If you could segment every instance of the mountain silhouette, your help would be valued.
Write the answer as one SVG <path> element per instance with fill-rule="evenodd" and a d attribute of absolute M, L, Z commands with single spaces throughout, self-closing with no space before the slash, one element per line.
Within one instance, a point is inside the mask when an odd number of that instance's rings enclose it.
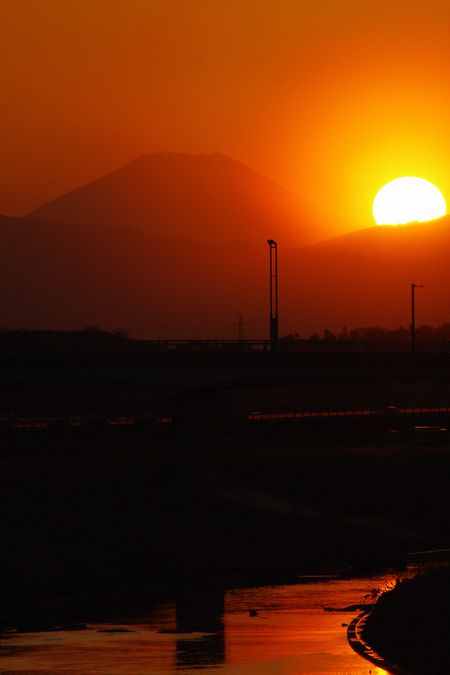
<path fill-rule="evenodd" d="M 450 307 L 448 303 L 450 288 L 449 260 L 450 256 L 450 215 L 434 221 L 400 226 L 376 226 L 331 239 L 316 245 L 289 252 L 286 258 L 284 273 L 289 280 L 283 302 L 284 311 L 290 316 L 298 314 L 298 330 L 302 333 L 310 331 L 314 326 L 329 327 L 335 330 L 345 325 L 355 327 L 379 325 L 395 327 L 401 324 L 408 327 L 410 320 L 410 283 L 423 283 L 426 287 L 416 295 L 417 323 L 434 325 L 450 321 Z"/>
<path fill-rule="evenodd" d="M 200 155 L 162 153 L 141 157 L 117 170 L 57 198 L 30 212 L 29 218 L 81 225 L 132 226 L 154 236 L 187 237 L 200 241 L 227 244 L 248 240 L 279 238 L 288 243 L 304 244 L 318 239 L 317 235 L 303 223 L 299 197 L 241 163 L 220 154 Z"/>

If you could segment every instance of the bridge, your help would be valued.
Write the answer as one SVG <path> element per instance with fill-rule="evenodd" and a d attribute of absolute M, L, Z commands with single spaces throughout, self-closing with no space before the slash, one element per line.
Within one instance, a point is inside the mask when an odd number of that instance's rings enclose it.
<path fill-rule="evenodd" d="M 353 344 L 351 351 L 343 341 L 320 341 L 319 347 L 311 341 L 280 341 L 281 349 L 272 351 L 267 341 L 135 341 L 131 340 L 70 342 L 64 340 L 28 341 L 5 345 L 0 355 L 0 417 L 42 418 L 81 417 L 98 414 L 117 420 L 116 427 L 127 425 L 118 418 L 128 419 L 151 413 L 162 419 L 178 414 L 187 419 L 196 416 L 201 420 L 206 409 L 221 418 L 244 411 L 262 411 L 269 414 L 302 415 L 306 413 L 343 416 L 343 411 L 385 410 L 390 404 L 402 409 L 445 408 L 448 404 L 448 386 L 450 382 L 450 354 L 447 343 L 433 343 L 433 349 L 425 349 L 426 345 L 418 343 L 416 353 L 409 353 L 405 342 L 396 342 L 394 352 L 386 343 L 368 342 L 346 341 Z"/>

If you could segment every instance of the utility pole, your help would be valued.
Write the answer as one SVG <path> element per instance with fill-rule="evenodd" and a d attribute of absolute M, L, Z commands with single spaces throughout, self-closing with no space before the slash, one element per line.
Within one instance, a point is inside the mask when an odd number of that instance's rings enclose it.
<path fill-rule="evenodd" d="M 239 313 L 238 317 L 237 330 L 237 338 L 239 342 L 241 342 L 245 340 L 245 328 L 244 315 Z"/>
<path fill-rule="evenodd" d="M 416 350 L 415 326 L 415 288 L 424 288 L 424 285 L 420 284 L 411 283 L 411 351 L 414 353 Z"/>
<path fill-rule="evenodd" d="M 269 327 L 271 346 L 272 350 L 276 348 L 278 341 L 278 279 L 277 256 L 277 242 L 271 239 L 270 238 L 267 242 L 269 246 L 269 254 L 270 290 L 270 304 Z"/>

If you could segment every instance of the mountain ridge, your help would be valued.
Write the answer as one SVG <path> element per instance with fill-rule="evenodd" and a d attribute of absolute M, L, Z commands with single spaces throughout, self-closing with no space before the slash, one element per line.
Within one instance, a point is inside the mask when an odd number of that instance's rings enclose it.
<path fill-rule="evenodd" d="M 208 241 L 225 242 L 235 238 L 253 240 L 260 236 L 284 239 L 291 242 L 300 241 L 308 243 L 316 236 L 305 227 L 299 197 L 285 188 L 242 163 L 219 153 L 212 155 L 191 155 L 184 153 L 159 153 L 137 157 L 124 166 L 49 201 L 25 215 L 26 219 L 40 219 L 84 225 L 97 223 L 139 227 L 157 234 L 166 234 L 170 236 L 187 236 Z"/>

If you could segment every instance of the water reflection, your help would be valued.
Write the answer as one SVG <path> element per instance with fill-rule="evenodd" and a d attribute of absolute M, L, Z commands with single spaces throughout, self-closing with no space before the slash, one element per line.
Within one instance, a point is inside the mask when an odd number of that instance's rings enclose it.
<path fill-rule="evenodd" d="M 375 587 L 387 583 L 388 577 L 376 579 L 360 579 L 232 590 L 224 594 L 221 590 L 196 588 L 178 595 L 176 602 L 123 613 L 123 606 L 114 623 L 89 624 L 87 630 L 79 632 L 38 633 L 4 636 L 0 641 L 0 673 L 26 673 L 30 675 L 140 675 L 202 675 L 213 672 L 217 675 L 260 675 L 270 673 L 281 675 L 371 675 L 386 675 L 385 671 L 375 667 L 354 653 L 348 643 L 344 624 L 351 620 L 353 614 L 323 611 L 324 607 L 334 606 L 343 607 L 358 602 Z"/>
<path fill-rule="evenodd" d="M 176 640 L 176 665 L 177 669 L 207 666 L 207 665 L 216 666 L 225 663 L 225 637 L 224 628 L 225 594 L 222 589 L 207 589 L 199 587 L 185 590 L 177 596 L 176 605 L 176 624 L 177 634 L 195 634 L 191 638 L 181 637 Z"/>

